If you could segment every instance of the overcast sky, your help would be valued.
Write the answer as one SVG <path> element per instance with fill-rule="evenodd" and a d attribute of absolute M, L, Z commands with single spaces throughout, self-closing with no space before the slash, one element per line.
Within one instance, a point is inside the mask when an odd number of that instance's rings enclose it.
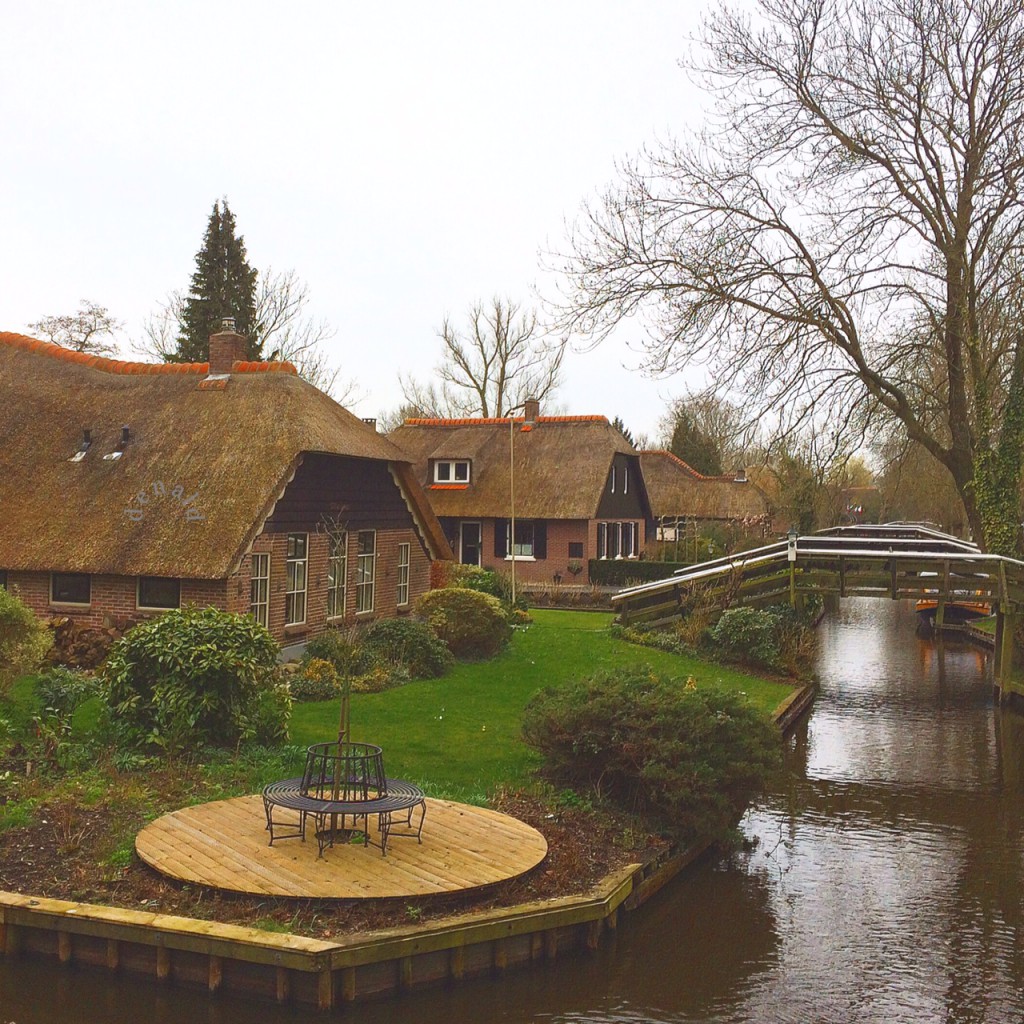
<path fill-rule="evenodd" d="M 698 117 L 701 98 L 678 65 L 705 5 L 656 0 L 515 2 L 269 3 L 253 2 L 0 2 L 4 42 L 0 73 L 0 330 L 20 331 L 42 315 L 73 312 L 83 297 L 107 306 L 133 338 L 164 296 L 187 285 L 213 200 L 227 196 L 255 268 L 294 269 L 310 286 L 313 314 L 336 327 L 331 353 L 360 384 L 364 396 L 352 410 L 368 417 L 399 404 L 398 370 L 427 377 L 440 356 L 436 330 L 447 313 L 459 324 L 472 301 L 502 293 L 530 305 L 534 288 L 549 293 L 556 283 L 541 269 L 538 254 L 563 245 L 566 221 L 614 177 L 614 162 Z M 557 400 L 568 412 L 621 415 L 632 430 L 652 432 L 667 400 L 687 389 L 683 378 L 653 381 L 636 372 L 639 324 L 599 348 L 571 356 Z"/>

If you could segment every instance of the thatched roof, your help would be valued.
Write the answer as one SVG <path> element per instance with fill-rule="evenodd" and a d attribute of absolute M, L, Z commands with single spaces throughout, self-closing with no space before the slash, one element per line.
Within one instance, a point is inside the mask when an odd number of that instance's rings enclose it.
<path fill-rule="evenodd" d="M 515 454 L 515 508 L 517 516 L 528 518 L 585 519 L 595 518 L 615 454 L 622 453 L 635 459 L 636 453 L 604 416 L 540 416 L 533 427 L 524 427 L 522 417 L 512 420 Z M 388 436 L 413 460 L 417 480 L 424 486 L 435 512 L 442 517 L 507 517 L 510 513 L 510 422 L 509 418 L 468 419 L 410 419 Z M 430 475 L 432 459 L 467 459 L 472 462 L 470 486 L 435 486 Z"/>
<path fill-rule="evenodd" d="M 406 457 L 387 439 L 296 375 L 290 364 L 235 363 L 228 379 L 207 380 L 207 364 L 153 366 L 82 355 L 19 335 L 0 333 L 0 568 L 219 579 L 232 573 L 306 451 L 401 463 Z M 427 512 L 428 545 L 446 547 L 435 518 Z M 81 446 L 84 428 L 91 430 L 92 445 L 80 463 L 69 461 Z M 123 455 L 114 461 L 103 458 L 117 448 L 123 425 L 131 433 Z"/>
<path fill-rule="evenodd" d="M 682 517 L 703 519 L 734 520 L 748 519 L 766 514 L 769 510 L 767 497 L 758 487 L 747 480 L 731 476 L 704 476 L 668 451 L 642 451 L 639 457 L 652 508 L 655 517 Z"/>

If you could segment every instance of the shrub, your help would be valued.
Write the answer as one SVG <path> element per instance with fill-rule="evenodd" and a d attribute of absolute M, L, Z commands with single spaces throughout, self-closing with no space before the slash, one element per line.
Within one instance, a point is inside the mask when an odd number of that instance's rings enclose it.
<path fill-rule="evenodd" d="M 745 607 L 727 609 L 707 633 L 708 640 L 718 648 L 718 652 L 732 659 L 775 670 L 794 667 L 796 662 L 805 657 L 807 652 L 807 631 L 794 611 L 787 606 L 774 606 L 760 609 Z"/>
<path fill-rule="evenodd" d="M 78 707 L 100 691 L 97 678 L 65 667 L 51 667 L 37 677 L 35 688 L 36 697 L 44 712 L 70 721 Z"/>
<path fill-rule="evenodd" d="M 458 587 L 488 594 L 495 597 L 505 605 L 511 607 L 512 601 L 511 576 L 476 566 L 461 564 L 453 564 L 447 575 L 446 587 Z M 521 594 L 517 594 L 515 604 L 517 608 L 526 609 L 527 603 Z"/>
<path fill-rule="evenodd" d="M 303 664 L 301 671 L 293 674 L 288 679 L 289 688 L 294 701 L 322 701 L 336 698 L 339 693 L 339 680 L 337 670 L 329 660 L 318 658 L 311 658 Z"/>
<path fill-rule="evenodd" d="M 759 794 L 781 761 L 781 740 L 773 724 L 742 695 L 711 686 L 698 688 L 692 679 L 687 682 L 657 677 L 642 667 L 631 667 L 540 692 L 530 701 L 524 713 L 523 730 L 526 741 L 545 756 L 545 773 L 557 783 L 589 788 L 630 810 L 644 812 L 671 830 L 687 837 L 724 835 L 750 801 Z"/>
<path fill-rule="evenodd" d="M 392 662 L 404 666 L 412 678 L 434 678 L 443 676 L 451 664 L 453 658 L 446 646 L 432 631 L 426 623 L 408 619 L 384 619 L 376 622 L 367 629 L 362 637 L 364 647 L 379 662 Z"/>
<path fill-rule="evenodd" d="M 383 662 L 364 674 L 353 678 L 351 682 L 351 693 L 378 693 L 404 684 L 410 680 L 409 670 L 402 664 Z"/>
<path fill-rule="evenodd" d="M 25 604 L 5 588 L 0 587 L 0 694 L 4 693 L 17 677 L 34 671 L 39 667 L 52 644 L 52 638 L 45 627 Z"/>
<path fill-rule="evenodd" d="M 503 648 L 510 638 L 512 631 L 500 601 L 491 595 L 461 588 L 447 588 L 427 592 L 417 602 L 416 611 L 455 656 L 463 658 L 482 658 L 491 657 Z"/>
<path fill-rule="evenodd" d="M 135 748 L 157 746 L 170 752 L 193 751 L 205 746 L 235 746 L 243 740 L 258 739 L 262 742 L 278 742 L 286 736 L 290 704 L 289 692 L 276 671 L 278 647 L 267 630 L 250 617 L 208 609 L 189 608 L 170 611 L 134 628 L 112 647 L 103 675 L 103 697 L 119 745 Z"/>
<path fill-rule="evenodd" d="M 352 627 L 344 629 L 330 628 L 308 641 L 305 647 L 302 660 L 305 665 L 314 659 L 330 662 L 340 677 L 360 675 L 369 671 L 375 666 L 375 658 L 365 647 L 358 629 Z"/>

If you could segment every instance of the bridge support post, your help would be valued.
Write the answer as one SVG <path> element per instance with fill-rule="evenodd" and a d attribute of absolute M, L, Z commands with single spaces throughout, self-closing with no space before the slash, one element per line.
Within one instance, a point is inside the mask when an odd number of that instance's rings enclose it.
<path fill-rule="evenodd" d="M 1010 697 L 1014 663 L 1015 634 L 1018 616 L 1016 612 L 1008 612 L 1001 605 L 996 612 L 995 649 L 994 679 L 1000 693 L 1000 704 L 1006 703 Z"/>

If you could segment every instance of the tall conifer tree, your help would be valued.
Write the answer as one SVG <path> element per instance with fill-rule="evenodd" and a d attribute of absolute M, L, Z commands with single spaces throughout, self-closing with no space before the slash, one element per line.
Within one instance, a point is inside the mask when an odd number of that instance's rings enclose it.
<path fill-rule="evenodd" d="M 262 342 L 256 335 L 256 289 L 257 271 L 248 265 L 243 236 L 236 235 L 234 216 L 226 200 L 214 202 L 201 249 L 196 253 L 196 268 L 192 276 L 189 295 L 185 298 L 181 318 L 181 330 L 174 359 L 184 362 L 203 362 L 209 359 L 209 335 L 220 330 L 222 318 L 233 317 L 237 331 L 249 339 L 249 359 L 259 359 Z"/>

